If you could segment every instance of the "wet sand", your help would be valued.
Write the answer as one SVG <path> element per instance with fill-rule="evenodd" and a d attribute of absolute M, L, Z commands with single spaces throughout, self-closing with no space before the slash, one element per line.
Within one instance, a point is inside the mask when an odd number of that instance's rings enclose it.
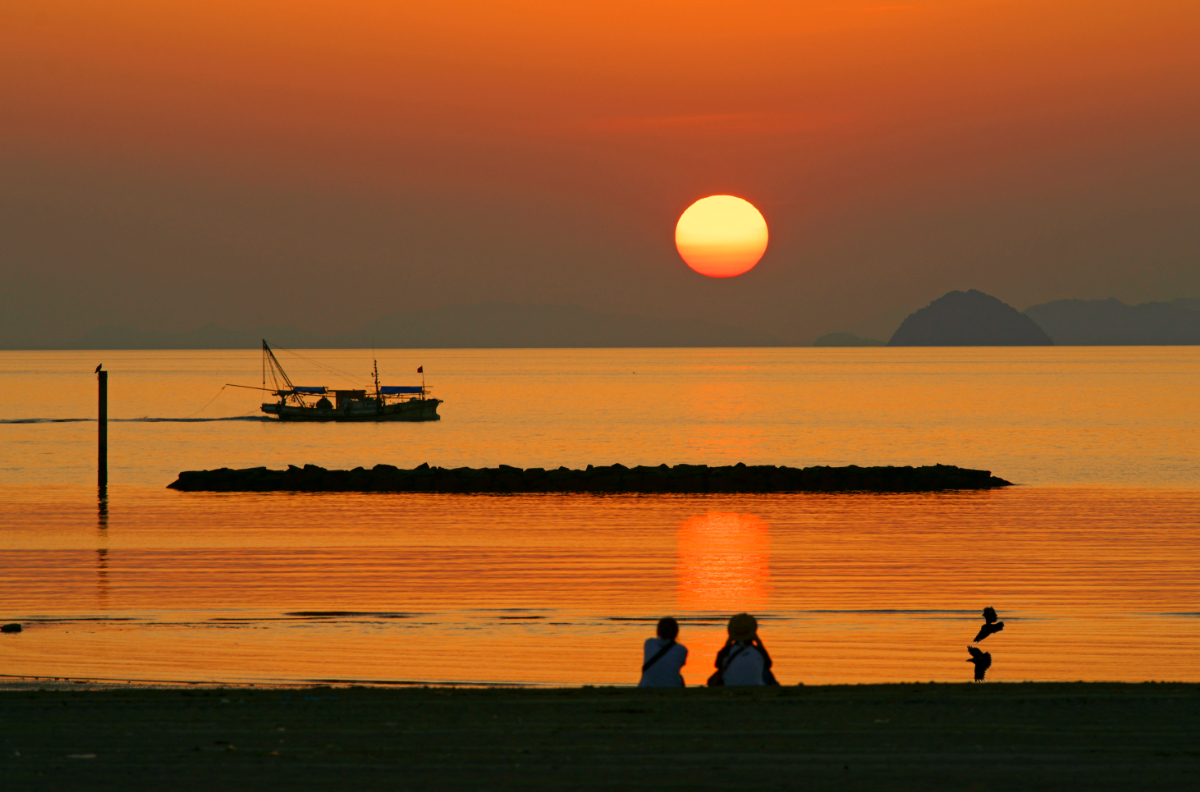
<path fill-rule="evenodd" d="M 565 789 L 910 789 L 933 790 L 1193 789 L 1200 772 L 1200 684 L 1025 683 L 1021 684 L 923 684 L 647 691 L 625 688 L 542 689 L 350 688 L 131 688 L 11 683 L 0 694 L 0 773 L 5 789 Z"/>

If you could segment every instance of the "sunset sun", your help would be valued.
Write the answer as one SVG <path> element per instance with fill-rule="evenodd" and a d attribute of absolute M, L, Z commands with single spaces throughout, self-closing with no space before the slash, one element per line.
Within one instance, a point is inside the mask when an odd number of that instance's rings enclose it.
<path fill-rule="evenodd" d="M 750 203 L 738 197 L 727 195 L 714 195 L 702 199 L 692 204 L 679 218 L 675 235 L 678 252 L 691 269 L 706 276 L 722 278 L 738 276 L 753 268 L 765 252 L 768 241 L 767 225 L 761 213 Z"/>

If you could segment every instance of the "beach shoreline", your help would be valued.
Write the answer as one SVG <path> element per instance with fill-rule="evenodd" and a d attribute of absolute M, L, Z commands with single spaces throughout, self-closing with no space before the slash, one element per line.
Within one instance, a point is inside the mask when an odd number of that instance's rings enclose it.
<path fill-rule="evenodd" d="M 1200 769 L 1200 683 L 931 683 L 650 690 L 622 687 L 555 688 L 170 686 L 153 687 L 10 680 L 0 692 L 0 753 L 5 779 L 19 789 L 197 788 L 310 789 L 336 788 L 563 789 L 695 789 L 727 787 L 834 789 L 1162 789 L 1187 789 Z"/>

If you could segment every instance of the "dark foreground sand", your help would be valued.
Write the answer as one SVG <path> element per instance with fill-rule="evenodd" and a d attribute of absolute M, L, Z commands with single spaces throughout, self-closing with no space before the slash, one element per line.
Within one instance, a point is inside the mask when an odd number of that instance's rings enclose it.
<path fill-rule="evenodd" d="M 1200 684 L 1030 684 L 846 686 L 668 691 L 600 688 L 580 690 L 315 688 L 299 689 L 13 689 L 0 691 L 0 787 L 6 790 L 139 789 L 431 789 L 750 789 L 1009 790 L 1200 789 Z"/>

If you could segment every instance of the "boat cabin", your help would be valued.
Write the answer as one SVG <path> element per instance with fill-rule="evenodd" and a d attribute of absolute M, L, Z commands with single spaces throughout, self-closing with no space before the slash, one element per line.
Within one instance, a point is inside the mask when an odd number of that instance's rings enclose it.
<path fill-rule="evenodd" d="M 367 399 L 366 390 L 334 390 L 335 400 L 335 408 L 340 410 L 347 401 L 362 401 Z"/>

